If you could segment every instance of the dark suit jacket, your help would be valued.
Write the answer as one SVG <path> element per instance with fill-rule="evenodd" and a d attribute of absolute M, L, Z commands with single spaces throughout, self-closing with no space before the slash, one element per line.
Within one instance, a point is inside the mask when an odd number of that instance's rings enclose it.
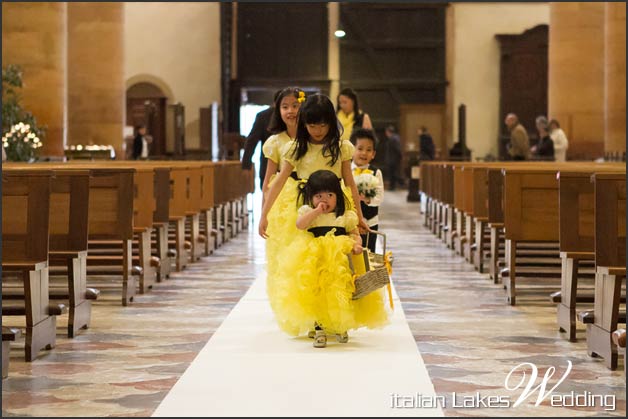
<path fill-rule="evenodd" d="M 141 155 L 143 144 L 142 137 L 139 133 L 134 137 L 133 146 L 133 159 L 139 159 Z"/>
<path fill-rule="evenodd" d="M 536 153 L 539 159 L 544 160 L 548 160 L 552 161 L 555 160 L 555 155 L 554 146 L 553 142 L 549 136 L 544 136 L 546 137 L 542 137 L 537 145 L 537 149 Z"/>
<path fill-rule="evenodd" d="M 268 125 L 274 109 L 271 107 L 262 111 L 257 114 L 253 125 L 251 131 L 246 139 L 244 147 L 244 153 L 242 159 L 242 168 L 247 170 L 251 168 L 253 154 L 258 142 L 262 141 L 262 146 L 271 134 L 267 130 Z M 263 182 L 266 170 L 267 160 L 261 151 L 260 156 L 259 175 L 262 184 Z"/>
<path fill-rule="evenodd" d="M 424 133 L 419 136 L 420 144 L 420 160 L 434 160 L 435 156 L 435 147 L 431 135 Z"/>

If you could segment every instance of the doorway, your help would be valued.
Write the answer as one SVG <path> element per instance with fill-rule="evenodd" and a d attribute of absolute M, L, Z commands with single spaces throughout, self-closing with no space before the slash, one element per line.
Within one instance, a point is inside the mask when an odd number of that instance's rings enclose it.
<path fill-rule="evenodd" d="M 157 86 L 148 82 L 139 82 L 128 88 L 126 94 L 126 125 L 135 127 L 141 125 L 146 125 L 148 135 L 153 137 L 152 143 L 149 147 L 149 157 L 154 158 L 165 155 L 166 151 L 166 118 L 167 98 L 163 91 Z M 130 146 L 127 140 L 126 154 L 128 159 L 132 151 L 132 140 Z"/>

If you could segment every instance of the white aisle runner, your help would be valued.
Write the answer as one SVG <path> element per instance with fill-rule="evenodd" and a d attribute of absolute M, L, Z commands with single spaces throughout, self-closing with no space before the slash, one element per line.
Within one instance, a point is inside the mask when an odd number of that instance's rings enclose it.
<path fill-rule="evenodd" d="M 395 297 L 395 312 L 391 324 L 380 330 L 362 330 L 351 333 L 349 343 L 341 344 L 330 338 L 326 348 L 313 348 L 311 338 L 290 338 L 281 332 L 275 322 L 265 293 L 265 278 L 258 278 L 246 294 L 232 311 L 156 410 L 153 416 L 349 416 L 444 416 L 441 408 L 391 408 L 392 393 L 408 399 L 420 394 L 424 400 L 435 396 L 435 392 L 400 305 L 399 300 Z"/>

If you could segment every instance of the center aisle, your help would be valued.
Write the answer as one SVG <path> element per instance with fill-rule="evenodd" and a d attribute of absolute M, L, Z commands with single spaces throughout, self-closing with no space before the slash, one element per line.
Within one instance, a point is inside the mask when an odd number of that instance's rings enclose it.
<path fill-rule="evenodd" d="M 313 348 L 312 341 L 306 337 L 292 338 L 282 333 L 276 324 L 265 292 L 265 276 L 257 279 L 156 410 L 152 416 L 320 416 L 332 414 L 336 416 L 444 416 L 441 408 L 391 408 L 393 394 L 410 398 L 419 393 L 423 399 L 434 400 L 435 391 L 403 312 L 399 299 L 395 296 L 395 311 L 391 324 L 381 330 L 361 330 L 350 334 L 349 344 L 340 344 L 331 338 L 326 349 Z"/>

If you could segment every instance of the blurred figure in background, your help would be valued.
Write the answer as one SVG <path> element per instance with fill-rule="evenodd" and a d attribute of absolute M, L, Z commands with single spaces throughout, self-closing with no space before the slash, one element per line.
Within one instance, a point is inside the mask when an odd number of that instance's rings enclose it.
<path fill-rule="evenodd" d="M 435 160 L 435 148 L 434 143 L 432 137 L 428 132 L 427 127 L 421 126 L 418 131 L 420 147 L 420 161 L 431 160 Z"/>
<path fill-rule="evenodd" d="M 562 162 L 566 161 L 566 154 L 568 147 L 568 140 L 564 132 L 560 127 L 559 122 L 555 119 L 549 120 L 549 125 L 550 137 L 554 143 L 554 147 L 555 161 Z"/>
<path fill-rule="evenodd" d="M 398 183 L 401 187 L 402 185 L 403 181 L 400 175 L 401 152 L 400 137 L 395 131 L 395 127 L 392 125 L 388 125 L 385 131 L 385 135 L 387 139 L 386 146 L 386 159 L 385 163 L 386 169 L 390 182 L 390 186 L 389 190 L 394 191 Z"/>

